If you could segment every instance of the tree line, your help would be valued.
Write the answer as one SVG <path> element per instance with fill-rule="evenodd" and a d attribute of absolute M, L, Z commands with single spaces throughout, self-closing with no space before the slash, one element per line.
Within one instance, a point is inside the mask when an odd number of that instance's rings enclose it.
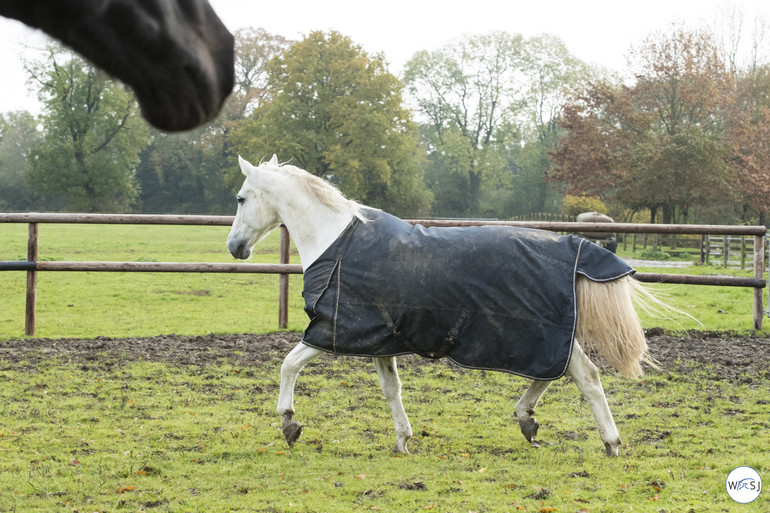
<path fill-rule="evenodd" d="M 506 218 L 532 212 L 558 212 L 575 204 L 598 205 L 625 221 L 642 211 L 654 222 L 764 222 L 770 198 L 770 65 L 762 59 L 761 31 L 756 33 L 751 58 L 741 64 L 736 45 L 724 45 L 714 31 L 673 27 L 642 40 L 629 54 L 629 75 L 620 77 L 577 60 L 558 37 L 542 35 L 529 38 L 504 32 L 464 36 L 435 51 L 418 51 L 407 63 L 400 78 L 390 72 L 384 55 L 371 55 L 340 32 L 312 32 L 298 42 L 258 29 L 243 29 L 236 33 L 236 87 L 217 120 L 191 132 L 170 135 L 151 129 L 141 118 L 131 91 L 103 75 L 67 49 L 53 43 L 37 60 L 25 63 L 31 85 L 37 92 L 43 110 L 38 117 L 22 111 L 0 114 L 0 211 L 154 212 L 232 214 L 233 196 L 242 179 L 235 162 L 237 154 L 256 162 L 273 154 L 335 184 L 349 197 L 403 216 Z"/>

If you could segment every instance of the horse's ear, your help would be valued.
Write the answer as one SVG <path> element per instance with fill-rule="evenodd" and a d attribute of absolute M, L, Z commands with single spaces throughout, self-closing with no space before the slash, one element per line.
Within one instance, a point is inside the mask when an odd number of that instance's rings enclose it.
<path fill-rule="evenodd" d="M 269 162 L 270 165 L 279 165 L 277 156 L 278 155 L 274 154 Z"/>
<path fill-rule="evenodd" d="M 248 176 L 249 172 L 253 167 L 250 163 L 245 160 L 239 155 L 238 158 L 238 162 L 242 172 L 245 176 Z"/>

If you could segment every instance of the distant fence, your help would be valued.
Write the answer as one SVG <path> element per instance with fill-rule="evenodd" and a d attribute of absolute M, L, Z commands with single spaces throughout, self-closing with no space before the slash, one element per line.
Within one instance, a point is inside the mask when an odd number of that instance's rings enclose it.
<path fill-rule="evenodd" d="M 529 213 L 510 218 L 511 221 L 536 221 L 559 222 L 575 222 L 575 216 L 571 216 L 559 213 Z"/>
<path fill-rule="evenodd" d="M 0 223 L 28 223 L 28 252 L 26 261 L 0 261 L 0 271 L 27 271 L 25 334 L 30 336 L 35 334 L 37 287 L 37 272 L 46 271 L 152 272 L 231 273 L 260 273 L 279 274 L 279 327 L 285 328 L 288 323 L 289 274 L 302 274 L 301 265 L 289 264 L 289 232 L 282 226 L 279 264 L 221 263 L 120 262 L 38 261 L 38 224 L 108 224 L 230 226 L 235 219 L 231 216 L 75 214 L 56 214 L 28 213 L 16 214 L 0 213 Z M 764 254 L 766 227 L 760 226 L 675 225 L 612 223 L 543 222 L 535 221 L 410 220 L 425 226 L 465 226 L 498 225 L 515 226 L 561 232 L 639 233 L 750 236 L 754 238 L 754 247 L 760 249 L 754 252 L 754 270 L 752 278 L 725 276 L 706 276 L 671 274 L 637 273 L 633 277 L 643 282 L 750 287 L 754 289 L 753 329 L 761 331 L 764 312 L 762 290 L 766 285 L 764 274 Z"/>
<path fill-rule="evenodd" d="M 641 236 L 641 241 L 634 235 L 622 237 L 621 242 L 624 250 L 630 246 L 635 253 L 639 245 L 646 251 L 651 244 L 651 251 L 665 252 L 667 256 L 685 257 L 696 260 L 703 264 L 716 264 L 726 268 L 739 269 L 751 269 L 754 261 L 754 237 L 743 235 L 703 235 L 699 237 L 687 236 L 683 237 L 673 234 L 665 236 L 654 235 L 650 238 L 646 233 Z M 766 265 L 768 254 L 768 240 L 766 236 L 764 252 Z"/>
<path fill-rule="evenodd" d="M 711 235 L 707 237 L 704 246 L 704 259 L 707 264 L 711 262 L 717 263 L 726 268 L 744 269 L 750 266 L 755 252 L 755 240 L 751 237 L 723 235 L 719 236 Z M 765 239 L 765 247 L 761 249 L 767 257 L 767 239 Z"/>

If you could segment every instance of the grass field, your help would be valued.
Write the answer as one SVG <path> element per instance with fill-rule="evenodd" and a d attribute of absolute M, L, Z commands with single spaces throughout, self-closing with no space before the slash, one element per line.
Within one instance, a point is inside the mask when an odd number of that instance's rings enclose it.
<path fill-rule="evenodd" d="M 555 382 L 543 397 L 537 415 L 541 424 L 537 448 L 530 446 L 519 433 L 512 406 L 525 389 L 526 381 L 500 373 L 468 371 L 412 358 L 401 359 L 405 404 L 415 431 L 408 456 L 392 455 L 393 423 L 371 364 L 364 359 L 323 356 L 304 370 L 297 385 L 296 416 L 306 427 L 300 441 L 291 449 L 285 445 L 274 408 L 279 383 L 278 368 L 286 349 L 277 348 L 256 362 L 225 353 L 216 365 L 189 365 L 110 353 L 59 358 L 39 353 L 0 368 L 0 512 L 347 512 L 376 510 L 394 512 L 622 512 L 765 512 L 770 506 L 766 492 L 746 507 L 731 501 L 724 490 L 726 475 L 738 465 L 747 465 L 768 476 L 768 374 L 725 379 L 709 365 L 675 364 L 665 373 L 655 372 L 636 382 L 604 373 L 604 386 L 623 440 L 620 459 L 606 459 L 590 410 L 569 379 Z"/>
<path fill-rule="evenodd" d="M 297 418 L 306 426 L 301 441 L 290 450 L 283 441 L 275 409 L 283 347 L 260 361 L 243 361 L 235 350 L 210 365 L 181 364 L 173 360 L 148 360 L 137 354 L 96 353 L 77 357 L 40 353 L 24 361 L 0 361 L 0 512 L 340 512 L 374 510 L 393 512 L 621 512 L 770 512 L 768 493 L 746 507 L 731 501 L 724 491 L 726 474 L 737 465 L 749 465 L 768 476 L 768 374 L 723 378 L 713 365 L 683 362 L 634 382 L 605 373 L 604 387 L 624 442 L 620 459 L 607 459 L 587 405 L 569 379 L 555 382 L 539 403 L 539 448 L 531 447 L 519 433 L 512 408 L 527 382 L 504 374 L 453 369 L 442 363 L 423 365 L 407 358 L 402 366 L 405 404 L 415 430 L 410 456 L 392 456 L 393 424 L 374 372 L 366 360 L 324 357 L 304 370 L 297 385 Z M 38 336 L 82 338 L 217 333 L 264 333 L 277 328 L 277 277 L 259 275 L 39 272 Z M 232 262 L 224 246 L 227 228 L 189 227 L 42 225 L 40 231 L 40 259 Z M 747 331 L 751 325 L 751 290 L 722 287 L 659 286 L 665 300 L 701 320 L 704 329 Z M 0 345 L 23 336 L 24 272 L 0 272 Z M 26 250 L 26 225 L 0 225 L 0 260 L 23 260 Z M 290 329 L 301 330 L 307 319 L 302 311 L 301 276 L 291 280 Z M 277 262 L 278 238 L 274 235 L 261 244 L 253 261 Z M 645 327 L 681 328 L 675 322 L 644 318 Z M 713 267 L 691 267 L 686 273 L 736 273 Z M 682 318 L 682 328 L 699 327 Z"/>
<path fill-rule="evenodd" d="M 39 272 L 38 276 L 37 337 L 143 336 L 164 333 L 194 334 L 205 333 L 261 332 L 278 329 L 278 275 L 238 274 Z M 85 261 L 234 262 L 225 246 L 228 228 L 217 227 L 41 225 L 39 259 Z M 23 336 L 24 305 L 26 278 L 23 272 L 0 272 L 0 282 L 4 293 L 0 299 L 0 339 Z M 26 225 L 0 225 L 0 260 L 22 260 L 26 254 Z M 302 329 L 306 321 L 301 295 L 302 276 L 291 276 L 290 281 L 290 329 Z M 276 231 L 258 248 L 250 261 L 277 263 L 279 239 Z M 294 254 L 291 261 L 298 263 L 298 257 Z"/>
<path fill-rule="evenodd" d="M 162 273 L 100 273 L 40 272 L 38 276 L 37 337 L 145 336 L 167 333 L 187 334 L 261 332 L 277 329 L 278 276 L 272 275 L 182 274 Z M 59 260 L 233 262 L 224 245 L 228 231 L 225 227 L 49 225 L 40 226 L 40 260 Z M 663 300 L 697 318 L 702 326 L 686 318 L 665 320 L 643 317 L 645 327 L 660 326 L 669 330 L 693 329 L 749 331 L 752 325 L 752 290 L 744 288 L 674 285 L 652 286 L 661 293 Z M 0 340 L 23 336 L 25 272 L 1 272 L 0 277 Z M 26 225 L 0 224 L 0 260 L 26 259 Z M 289 330 L 302 330 L 306 323 L 301 294 L 302 278 L 296 275 L 290 278 Z M 650 272 L 676 272 L 694 274 L 729 274 L 750 276 L 750 271 L 739 271 L 710 266 L 695 266 L 683 269 L 638 269 Z M 277 231 L 258 246 L 252 262 L 278 262 L 278 236 Z M 297 255 L 293 251 L 292 262 L 299 263 Z"/>

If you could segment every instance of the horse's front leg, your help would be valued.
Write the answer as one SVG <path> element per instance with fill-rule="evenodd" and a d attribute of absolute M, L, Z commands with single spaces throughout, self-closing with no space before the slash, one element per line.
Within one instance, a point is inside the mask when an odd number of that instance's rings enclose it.
<path fill-rule="evenodd" d="M 541 397 L 551 383 L 550 381 L 533 380 L 529 388 L 516 404 L 515 409 L 515 413 L 520 425 L 521 431 L 529 443 L 534 443 L 539 426 L 537 421 L 534 416 L 536 407 Z"/>
<path fill-rule="evenodd" d="M 412 437 L 412 430 L 407 416 L 402 403 L 401 392 L 401 383 L 397 370 L 395 357 L 373 358 L 380 381 L 384 395 L 390 406 L 395 425 L 396 437 L 396 443 L 392 452 L 403 453 L 408 453 L 406 445 L 408 440 Z"/>
<path fill-rule="evenodd" d="M 302 428 L 300 424 L 292 418 L 294 413 L 293 402 L 293 394 L 296 382 L 297 376 L 301 370 L 308 362 L 322 353 L 321 350 L 308 346 L 303 343 L 299 343 L 286 357 L 281 367 L 281 382 L 277 410 L 282 417 L 283 434 L 290 447 L 295 443 L 301 434 Z"/>

